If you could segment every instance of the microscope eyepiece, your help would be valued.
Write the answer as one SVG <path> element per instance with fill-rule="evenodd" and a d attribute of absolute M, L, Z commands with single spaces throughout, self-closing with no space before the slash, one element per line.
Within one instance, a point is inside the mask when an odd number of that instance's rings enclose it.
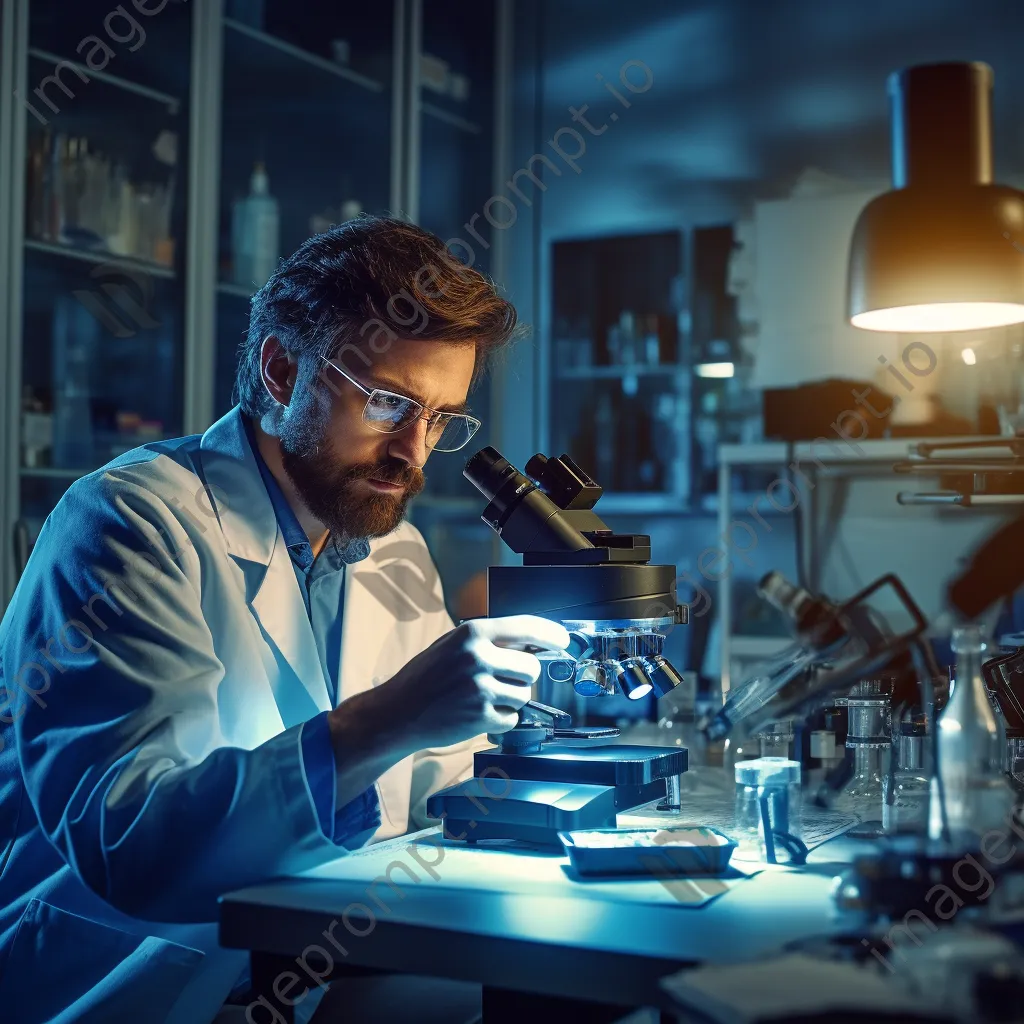
<path fill-rule="evenodd" d="M 468 459 L 462 473 L 489 502 L 480 517 L 512 551 L 523 556 L 523 565 L 490 566 L 487 573 L 487 615 L 538 614 L 562 623 L 570 633 L 566 649 L 549 662 L 545 678 L 554 683 L 570 682 L 581 696 L 614 695 L 617 691 L 636 701 L 653 691 L 662 695 L 679 682 L 680 674 L 664 659 L 664 630 L 687 619 L 675 596 L 675 566 L 650 564 L 650 536 L 615 533 L 593 509 L 603 490 L 569 455 L 549 458 L 539 452 L 527 462 L 525 475 L 493 447 L 484 447 Z"/>
<path fill-rule="evenodd" d="M 488 446 L 475 453 L 467 462 L 463 471 L 464 475 L 483 495 L 490 503 L 509 481 L 518 477 L 523 484 L 530 484 L 529 480 L 524 476 L 493 447 Z"/>
<path fill-rule="evenodd" d="M 485 447 L 468 460 L 462 473 L 490 501 L 482 517 L 513 551 L 524 553 L 533 549 L 551 552 L 574 552 L 594 548 L 593 544 L 574 526 L 564 511 L 536 484 L 512 465 L 494 447 Z"/>

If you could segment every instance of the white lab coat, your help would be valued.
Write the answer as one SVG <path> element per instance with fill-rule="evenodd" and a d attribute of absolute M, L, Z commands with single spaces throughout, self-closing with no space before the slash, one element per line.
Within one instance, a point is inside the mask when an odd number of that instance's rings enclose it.
<path fill-rule="evenodd" d="M 203 435 L 143 446 L 75 482 L 49 517 L 0 628 L 0 1006 L 0 1018 L 21 1024 L 45 1020 L 198 1024 L 211 1021 L 246 963 L 246 954 L 217 947 L 216 898 L 225 891 L 310 868 L 348 852 L 323 836 L 301 766 L 300 725 L 331 706 L 312 632 L 274 512 L 235 408 Z M 452 627 L 435 569 L 419 531 L 407 524 L 371 544 L 371 556 L 346 568 L 340 686 L 342 699 L 380 683 Z M 382 820 L 374 841 L 422 825 L 427 794 L 468 776 L 479 739 L 441 750 L 421 752 L 390 769 L 378 782 Z"/>

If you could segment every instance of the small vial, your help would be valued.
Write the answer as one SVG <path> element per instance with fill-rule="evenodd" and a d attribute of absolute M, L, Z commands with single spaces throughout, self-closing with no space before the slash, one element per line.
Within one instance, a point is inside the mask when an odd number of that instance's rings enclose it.
<path fill-rule="evenodd" d="M 801 767 L 800 762 L 780 757 L 763 757 L 736 763 L 735 768 L 735 814 L 736 836 L 741 848 L 749 856 L 755 849 L 761 859 L 766 859 L 764 836 L 764 819 L 766 814 L 772 832 L 780 832 L 801 837 Z"/>

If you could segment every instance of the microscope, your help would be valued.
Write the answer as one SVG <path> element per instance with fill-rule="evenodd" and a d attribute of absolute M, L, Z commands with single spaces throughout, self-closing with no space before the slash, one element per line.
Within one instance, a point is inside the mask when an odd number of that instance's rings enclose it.
<path fill-rule="evenodd" d="M 575 692 L 588 698 L 620 693 L 633 700 L 669 692 L 681 679 L 662 651 L 669 630 L 687 622 L 687 607 L 677 604 L 674 595 L 675 566 L 651 564 L 650 536 L 614 533 L 592 509 L 604 491 L 567 455 L 550 459 L 539 453 L 528 461 L 525 476 L 490 446 L 471 456 L 463 473 L 489 501 L 481 517 L 512 551 L 522 556 L 522 565 L 489 566 L 487 573 L 487 615 L 493 617 L 533 613 L 562 623 L 570 634 L 570 646 L 565 652 L 536 652 L 548 662 L 549 679 L 572 684 Z M 663 798 L 662 809 L 679 810 L 680 776 L 689 767 L 686 748 L 621 744 L 617 727 L 573 727 L 570 714 L 532 700 L 520 712 L 518 725 L 503 734 L 488 737 L 496 746 L 475 754 L 473 778 L 430 796 L 427 813 L 445 821 L 445 837 L 467 840 L 508 839 L 560 847 L 558 831 L 615 826 L 617 813 Z"/>

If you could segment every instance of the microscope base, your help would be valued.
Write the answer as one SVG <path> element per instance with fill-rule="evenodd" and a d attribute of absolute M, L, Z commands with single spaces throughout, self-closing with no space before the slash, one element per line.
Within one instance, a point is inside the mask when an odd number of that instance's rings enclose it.
<path fill-rule="evenodd" d="M 587 828 L 614 827 L 616 811 L 615 791 L 611 787 L 502 778 L 491 773 L 485 778 L 473 778 L 432 795 L 428 800 L 427 811 L 430 816 L 444 819 L 443 837 L 473 843 L 479 840 L 510 839 L 561 848 L 558 832 Z"/>
<path fill-rule="evenodd" d="M 543 744 L 539 753 L 506 753 L 495 747 L 474 754 L 474 777 L 428 797 L 427 812 L 433 818 L 445 818 L 445 837 L 470 842 L 486 839 L 514 839 L 561 848 L 558 832 L 578 829 L 615 827 L 615 814 L 667 796 L 667 784 L 687 770 L 688 756 L 686 748 L 614 744 L 577 746 L 552 742 Z"/>

